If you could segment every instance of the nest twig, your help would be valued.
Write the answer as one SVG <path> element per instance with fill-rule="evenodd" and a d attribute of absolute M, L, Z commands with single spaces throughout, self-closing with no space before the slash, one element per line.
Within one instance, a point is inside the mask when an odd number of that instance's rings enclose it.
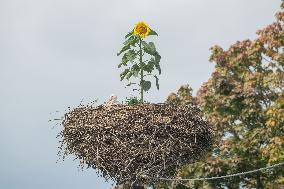
<path fill-rule="evenodd" d="M 118 184 L 126 182 L 134 182 L 139 179 L 141 175 L 146 175 L 154 177 L 166 177 L 172 175 L 176 169 L 188 163 L 198 160 L 205 150 L 209 148 L 212 142 L 213 133 L 211 128 L 202 117 L 199 110 L 195 107 L 189 106 L 169 104 L 140 104 L 138 105 L 123 105 L 101 106 L 96 107 L 88 106 L 81 106 L 65 114 L 62 124 L 64 128 L 60 135 L 62 138 L 62 144 L 61 149 L 65 155 L 72 154 L 79 158 L 81 163 L 97 170 L 99 174 L 107 180 L 112 179 Z"/>

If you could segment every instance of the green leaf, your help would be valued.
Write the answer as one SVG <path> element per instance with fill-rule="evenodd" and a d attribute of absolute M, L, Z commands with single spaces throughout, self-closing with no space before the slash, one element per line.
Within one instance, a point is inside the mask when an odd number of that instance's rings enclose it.
<path fill-rule="evenodd" d="M 133 72 L 129 71 L 126 76 L 126 79 L 129 80 L 129 78 L 133 76 Z"/>
<path fill-rule="evenodd" d="M 130 49 L 132 45 L 134 48 L 135 46 L 135 44 L 138 43 L 139 40 L 138 39 L 136 36 L 132 36 L 129 38 L 123 43 L 124 45 L 120 52 L 116 54 L 118 55 L 116 56 L 118 56 L 122 53 Z"/>
<path fill-rule="evenodd" d="M 122 61 L 118 66 L 119 69 L 123 64 Z"/>
<path fill-rule="evenodd" d="M 127 66 L 128 59 L 128 55 L 129 54 L 125 53 L 122 58 L 122 61 L 118 66 L 119 69 L 122 65 Z"/>
<path fill-rule="evenodd" d="M 161 58 L 161 56 L 157 53 L 155 56 L 155 62 L 158 64 L 160 62 Z"/>
<path fill-rule="evenodd" d="M 159 73 L 160 76 L 161 73 L 161 69 L 159 64 L 156 64 L 155 66 Z"/>
<path fill-rule="evenodd" d="M 142 90 L 147 91 L 151 88 L 151 83 L 152 82 L 143 80 L 141 83 Z"/>
<path fill-rule="evenodd" d="M 156 83 L 156 86 L 159 91 L 159 80 L 157 76 L 155 75 L 154 75 Z"/>
<path fill-rule="evenodd" d="M 123 44 L 126 46 L 130 45 L 131 46 L 135 46 L 135 44 L 139 42 L 139 40 L 136 36 L 132 36 L 126 40 Z"/>
<path fill-rule="evenodd" d="M 138 75 L 140 71 L 140 67 L 136 64 L 134 64 L 131 69 L 132 73 L 133 71 L 133 76 L 136 77 L 138 77 Z"/>
<path fill-rule="evenodd" d="M 149 35 L 154 35 L 158 36 L 158 35 L 155 31 L 151 29 Z"/>
<path fill-rule="evenodd" d="M 130 45 L 127 45 L 123 47 L 119 53 L 117 53 L 117 57 L 118 56 L 125 51 L 130 49 Z"/>
<path fill-rule="evenodd" d="M 133 30 L 131 31 L 126 35 L 125 34 L 125 39 L 126 39 L 131 36 L 133 35 Z"/>
<path fill-rule="evenodd" d="M 152 66 L 155 66 L 156 62 L 154 58 L 151 58 L 148 63 L 149 64 Z"/>
<path fill-rule="evenodd" d="M 160 76 L 161 73 L 161 68 L 159 63 L 161 58 L 162 57 L 158 54 L 156 54 L 155 59 L 155 66 L 159 73 Z"/>
<path fill-rule="evenodd" d="M 125 69 L 120 75 L 121 81 L 125 78 L 126 74 L 129 74 L 127 73 L 131 70 L 128 69 Z"/>
<path fill-rule="evenodd" d="M 136 97 L 129 97 L 131 98 L 126 98 L 126 104 L 129 105 L 139 104 L 139 99 Z"/>
<path fill-rule="evenodd" d="M 133 83 L 131 82 L 129 83 L 125 86 L 130 86 L 135 84 L 137 83 Z"/>
<path fill-rule="evenodd" d="M 153 56 L 154 56 L 154 60 L 152 57 L 150 61 L 151 63 L 155 62 L 155 66 L 156 68 L 159 72 L 160 75 L 161 73 L 161 69 L 159 64 L 161 57 L 157 51 L 156 50 L 155 46 L 153 42 L 151 42 L 148 44 L 144 41 L 142 41 L 142 42 L 144 49 L 145 52 Z"/>
<path fill-rule="evenodd" d="M 140 69 L 142 69 L 146 66 L 145 62 L 141 62 L 140 65 L 139 63 Z"/>
<path fill-rule="evenodd" d="M 129 50 L 129 51 L 125 53 L 127 58 L 128 59 L 126 60 L 131 62 L 136 58 L 137 54 L 135 51 L 136 50 Z"/>
<path fill-rule="evenodd" d="M 139 68 L 138 64 L 134 64 L 132 67 L 132 70 L 135 71 L 140 71 L 140 66 Z"/>
<path fill-rule="evenodd" d="M 149 59 L 151 60 L 147 63 L 149 64 L 145 64 L 143 67 L 143 70 L 149 73 L 150 73 L 154 70 L 155 64 L 154 59 Z"/>
<path fill-rule="evenodd" d="M 160 55 L 157 56 L 154 57 L 156 58 L 151 58 L 149 62 L 147 63 L 150 64 L 152 66 L 153 65 L 158 71 L 160 76 L 161 72 L 161 70 L 159 62 L 160 60 Z"/>
<path fill-rule="evenodd" d="M 154 43 L 152 42 L 146 43 L 148 42 L 142 41 L 142 44 L 144 48 L 143 48 L 146 53 L 151 55 L 155 56 L 157 53 Z"/>

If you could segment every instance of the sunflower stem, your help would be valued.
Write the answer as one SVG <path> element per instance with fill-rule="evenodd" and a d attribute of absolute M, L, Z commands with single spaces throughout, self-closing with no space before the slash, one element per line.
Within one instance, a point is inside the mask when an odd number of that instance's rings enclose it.
<path fill-rule="evenodd" d="M 140 54 L 139 52 L 140 58 L 140 69 L 141 67 L 140 76 L 140 100 L 142 104 L 144 101 L 144 96 L 143 91 L 144 93 L 143 88 L 142 84 L 144 80 L 143 76 L 144 78 L 143 69 L 143 62 L 142 55 L 143 57 L 142 52 L 142 40 L 143 39 L 139 38 L 140 42 L 139 44 L 139 48 Z"/>

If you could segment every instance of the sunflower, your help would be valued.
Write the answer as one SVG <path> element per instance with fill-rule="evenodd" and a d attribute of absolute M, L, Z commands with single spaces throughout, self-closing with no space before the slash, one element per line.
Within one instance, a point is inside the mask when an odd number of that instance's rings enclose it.
<path fill-rule="evenodd" d="M 138 22 L 135 26 L 133 32 L 133 33 L 141 38 L 146 38 L 144 37 L 148 36 L 151 30 L 148 25 L 144 22 L 142 21 L 143 22 Z"/>

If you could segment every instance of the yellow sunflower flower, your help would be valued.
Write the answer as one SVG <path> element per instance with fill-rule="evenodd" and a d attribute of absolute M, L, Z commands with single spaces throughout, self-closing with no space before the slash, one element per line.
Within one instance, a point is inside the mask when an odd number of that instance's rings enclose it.
<path fill-rule="evenodd" d="M 142 21 L 143 22 L 138 22 L 135 26 L 133 32 L 133 33 L 141 38 L 146 38 L 144 37 L 148 36 L 151 30 L 148 25 L 144 22 Z"/>

